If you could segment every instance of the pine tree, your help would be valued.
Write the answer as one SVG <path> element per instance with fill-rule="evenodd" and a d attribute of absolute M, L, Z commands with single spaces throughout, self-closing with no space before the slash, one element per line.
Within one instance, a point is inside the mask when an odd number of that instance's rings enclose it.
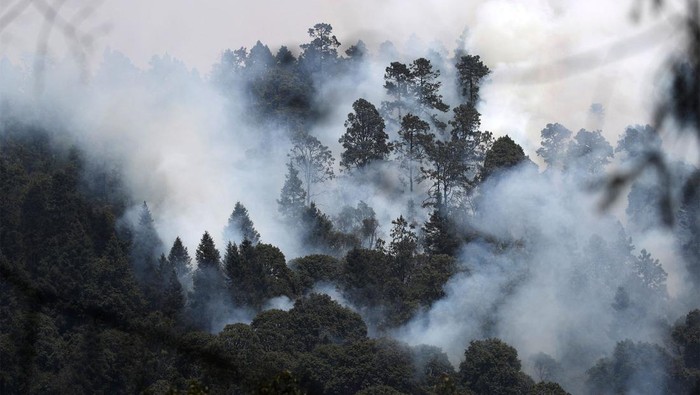
<path fill-rule="evenodd" d="M 139 216 L 138 223 L 133 234 L 132 251 L 132 255 L 136 269 L 137 274 L 141 274 L 145 271 L 150 271 L 155 270 L 157 257 L 162 251 L 162 242 L 155 229 L 153 218 L 146 202 L 143 203 Z"/>
<path fill-rule="evenodd" d="M 325 23 L 316 23 L 313 27 L 308 29 L 308 33 L 312 40 L 310 43 L 299 45 L 304 50 L 300 58 L 311 72 L 317 72 L 320 77 L 322 82 L 325 77 L 331 74 L 332 68 L 336 63 L 338 59 L 337 49 L 341 44 L 332 33 L 332 25 Z"/>
<path fill-rule="evenodd" d="M 301 179 L 298 176 L 298 172 L 291 162 L 287 164 L 288 170 L 286 177 L 285 182 L 281 191 L 280 198 L 277 202 L 278 204 L 278 211 L 288 220 L 298 217 L 301 213 L 305 205 L 306 199 L 306 193 L 303 188 Z"/>
<path fill-rule="evenodd" d="M 593 132 L 581 129 L 569 143 L 567 154 L 568 160 L 572 165 L 572 167 L 582 172 L 584 176 L 596 176 L 601 174 L 604 168 L 614 156 L 614 152 L 612 147 L 599 130 Z"/>
<path fill-rule="evenodd" d="M 220 262 L 220 253 L 216 248 L 214 242 L 209 233 L 205 231 L 196 252 L 197 269 L 214 268 L 219 268 Z"/>
<path fill-rule="evenodd" d="M 311 203 L 312 193 L 312 185 L 334 178 L 333 165 L 334 159 L 329 148 L 325 146 L 316 138 L 304 132 L 300 132 L 292 138 L 293 146 L 289 154 L 290 159 L 299 170 L 306 188 L 305 194 L 307 207 Z"/>
<path fill-rule="evenodd" d="M 224 274 L 228 282 L 228 286 L 234 303 L 243 303 L 244 300 L 243 296 L 248 285 L 245 281 L 246 277 L 244 262 L 243 258 L 239 250 L 238 246 L 234 243 L 229 242 L 226 247 L 223 263 Z M 243 242 L 250 246 L 250 241 L 246 239 Z"/>
<path fill-rule="evenodd" d="M 453 223 L 450 219 L 446 209 L 442 206 L 437 206 L 431 214 L 428 221 L 423 225 L 423 245 L 426 252 L 433 255 L 440 254 L 444 254 L 454 256 L 460 245 L 460 241 Z"/>
<path fill-rule="evenodd" d="M 385 81 L 384 87 L 387 94 L 392 100 L 382 102 L 382 113 L 387 119 L 392 130 L 398 128 L 404 116 L 408 113 L 409 105 L 409 86 L 411 77 L 411 73 L 409 69 L 405 64 L 398 62 L 393 62 L 386 68 L 384 77 Z"/>
<path fill-rule="evenodd" d="M 434 70 L 430 61 L 424 58 L 415 59 L 410 65 L 411 77 L 411 82 L 409 86 L 409 91 L 415 103 L 415 112 L 421 117 L 429 120 L 437 129 L 442 130 L 445 128 L 444 122 L 440 121 L 432 111 L 435 110 L 442 112 L 446 112 L 449 108 L 447 104 L 443 102 L 442 97 L 439 93 L 441 82 L 437 80 L 440 74 L 439 70 Z"/>
<path fill-rule="evenodd" d="M 401 167 L 406 171 L 410 194 L 414 192 L 414 181 L 420 182 L 419 173 L 418 171 L 425 158 L 425 147 L 431 143 L 434 137 L 430 132 L 430 127 L 427 122 L 423 121 L 413 114 L 407 114 L 402 120 L 399 132 L 399 140 L 394 143 L 395 149 L 401 163 Z"/>
<path fill-rule="evenodd" d="M 341 155 L 340 165 L 349 170 L 353 168 L 361 168 L 376 160 L 381 160 L 386 159 L 390 151 L 390 146 L 387 141 L 389 136 L 384 132 L 385 126 L 384 121 L 374 105 L 364 99 L 360 98 L 353 103 L 352 107 L 355 113 L 349 113 L 344 125 L 347 129 L 345 133 L 339 140 L 345 150 Z"/>
<path fill-rule="evenodd" d="M 524 153 L 523 149 L 508 136 L 506 135 L 496 140 L 491 148 L 487 153 L 485 157 L 483 170 L 480 179 L 485 180 L 490 176 L 499 171 L 513 167 L 526 160 L 527 158 Z"/>
<path fill-rule="evenodd" d="M 255 228 L 253 223 L 249 216 L 248 211 L 240 202 L 236 202 L 234 209 L 228 220 L 228 223 L 224 231 L 224 240 L 241 240 L 246 239 L 250 240 L 253 244 L 257 244 L 260 240 L 260 235 Z"/>
<path fill-rule="evenodd" d="M 208 232 L 205 232 L 197 249 L 196 256 L 197 268 L 193 276 L 193 288 L 189 298 L 189 308 L 190 318 L 193 324 L 199 328 L 205 330 L 211 330 L 213 321 L 220 319 L 225 301 L 226 284 L 220 265 L 220 253 L 216 248 L 213 240 Z"/>
<path fill-rule="evenodd" d="M 391 241 L 389 245 L 389 252 L 393 255 L 399 257 L 413 257 L 417 251 L 418 243 L 417 237 L 415 231 L 414 232 L 415 227 L 413 224 L 409 224 L 403 216 L 401 216 L 392 222 L 393 227 L 390 232 Z"/>
<path fill-rule="evenodd" d="M 181 280 L 190 275 L 192 270 L 191 263 L 191 258 L 188 253 L 187 249 L 183 244 L 179 236 L 176 238 L 171 248 L 167 258 L 178 276 Z"/>
<path fill-rule="evenodd" d="M 556 123 L 554 124 L 547 124 L 545 128 L 541 131 L 541 147 L 537 149 L 536 154 L 542 158 L 549 168 L 557 167 L 561 167 L 563 159 L 565 159 L 567 144 L 572 134 L 572 132 L 561 124 Z"/>
<path fill-rule="evenodd" d="M 485 65 L 483 63 L 478 55 L 466 55 L 461 57 L 456 66 L 458 73 L 458 79 L 462 94 L 467 99 L 467 103 L 475 107 L 479 99 L 479 89 L 482 81 L 490 72 L 489 68 Z"/>
<path fill-rule="evenodd" d="M 159 273 L 157 258 L 162 249 L 162 243 L 155 229 L 154 222 L 146 202 L 144 202 L 139 216 L 138 223 L 133 234 L 132 249 L 132 261 L 135 273 L 145 297 L 152 309 L 159 309 L 160 289 L 162 282 Z"/>
<path fill-rule="evenodd" d="M 184 306 L 184 296 L 182 286 L 179 280 L 172 262 L 169 261 L 163 253 L 159 259 L 159 275 L 162 287 L 160 293 L 160 308 L 167 316 L 176 317 L 181 311 Z"/>
<path fill-rule="evenodd" d="M 426 205 L 447 206 L 452 199 L 453 194 L 458 187 L 467 184 L 467 164 L 464 159 L 465 147 L 465 142 L 461 140 L 449 141 L 437 141 L 430 141 L 425 148 L 427 166 L 420 168 L 421 173 L 420 180 L 428 180 L 432 181 L 429 200 L 423 204 Z"/>
<path fill-rule="evenodd" d="M 480 131 L 480 114 L 472 104 L 462 104 L 453 109 L 454 113 L 453 119 L 448 122 L 451 127 L 451 140 L 457 145 L 452 148 L 457 148 L 462 151 L 461 155 L 464 168 L 464 173 L 461 179 L 463 188 L 465 193 L 469 194 L 475 185 L 479 174 L 481 172 L 486 153 L 493 144 L 493 137 L 491 133 L 487 131 Z"/>

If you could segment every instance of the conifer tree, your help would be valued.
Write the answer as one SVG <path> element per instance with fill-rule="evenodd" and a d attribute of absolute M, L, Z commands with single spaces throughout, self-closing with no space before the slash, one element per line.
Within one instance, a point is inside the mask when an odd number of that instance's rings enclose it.
<path fill-rule="evenodd" d="M 277 202 L 279 212 L 287 219 L 291 219 L 297 217 L 302 211 L 305 205 L 306 199 L 306 193 L 302 186 L 302 182 L 298 175 L 299 173 L 291 162 L 287 164 L 288 171 L 286 177 L 285 182 L 281 191 L 280 198 Z"/>
<path fill-rule="evenodd" d="M 225 304 L 225 293 L 226 287 L 225 280 L 220 265 L 220 253 L 216 248 L 213 240 L 207 231 L 205 232 L 197 249 L 196 254 L 196 258 L 197 268 L 193 276 L 193 288 L 189 298 L 189 308 L 190 318 L 195 326 L 203 330 L 211 330 L 212 322 L 221 318 Z"/>
<path fill-rule="evenodd" d="M 411 77 L 411 82 L 409 86 L 409 92 L 412 96 L 414 103 L 415 113 L 424 119 L 429 120 L 437 129 L 442 130 L 445 128 L 444 122 L 440 121 L 433 112 L 435 110 L 442 112 L 446 112 L 450 107 L 442 101 L 442 96 L 439 92 L 441 82 L 437 80 L 440 74 L 439 70 L 434 70 L 430 61 L 424 58 L 415 59 L 410 65 Z"/>
<path fill-rule="evenodd" d="M 246 239 L 250 240 L 253 244 L 257 244 L 260 240 L 260 235 L 255 228 L 253 223 L 249 216 L 248 211 L 240 202 L 236 202 L 234 209 L 228 220 L 228 223 L 224 231 L 224 236 L 225 240 L 241 240 Z"/>
<path fill-rule="evenodd" d="M 463 55 L 460 59 L 456 66 L 458 73 L 458 79 L 462 94 L 466 99 L 468 104 L 469 104 L 475 107 L 479 99 L 479 89 L 482 81 L 490 72 L 489 68 L 485 65 L 483 63 L 478 55 Z"/>
<path fill-rule="evenodd" d="M 190 275 L 192 270 L 191 263 L 192 260 L 188 253 L 187 247 L 184 246 L 179 236 L 175 240 L 171 248 L 167 258 L 177 275 L 181 280 Z"/>
<path fill-rule="evenodd" d="M 209 233 L 205 231 L 196 252 L 197 269 L 201 270 L 210 268 L 214 269 L 218 269 L 220 264 L 220 253 L 216 248 L 214 242 Z"/>
<path fill-rule="evenodd" d="M 325 146 L 316 138 L 305 132 L 299 132 L 292 138 L 293 146 L 289 154 L 291 160 L 295 166 L 300 171 L 305 188 L 306 205 L 308 206 L 311 202 L 312 194 L 312 185 L 334 178 L 333 164 L 334 159 L 329 148 Z"/>
<path fill-rule="evenodd" d="M 411 73 L 409 69 L 405 64 L 398 62 L 392 62 L 385 70 L 384 78 L 385 82 L 384 87 L 387 94 L 392 100 L 382 102 L 382 112 L 389 124 L 393 131 L 399 127 L 404 116 L 408 113 L 409 105 L 409 86 L 411 77 Z"/>
<path fill-rule="evenodd" d="M 144 202 L 139 215 L 139 220 L 133 234 L 132 249 L 132 263 L 134 267 L 134 272 L 149 305 L 152 309 L 159 309 L 160 289 L 162 282 L 160 276 L 157 258 L 162 249 L 162 243 L 155 229 L 153 218 L 146 202 Z"/>
<path fill-rule="evenodd" d="M 424 251 L 432 255 L 443 254 L 454 256 L 460 244 L 455 227 L 449 217 L 447 210 L 444 206 L 440 205 L 434 209 L 429 218 L 422 228 L 423 232 L 423 241 Z"/>
<path fill-rule="evenodd" d="M 161 283 L 160 298 L 160 310 L 168 316 L 172 317 L 176 317 L 180 312 L 184 306 L 184 296 L 182 286 L 179 280 L 174 267 L 170 261 L 166 258 L 165 254 L 161 254 L 159 261 L 159 279 Z"/>
<path fill-rule="evenodd" d="M 347 129 L 339 141 L 343 146 L 345 150 L 341 155 L 340 165 L 349 170 L 353 168 L 361 168 L 376 160 L 382 160 L 386 158 L 390 151 L 390 146 L 387 141 L 389 136 L 384 132 L 385 126 L 384 121 L 374 105 L 364 99 L 360 98 L 353 103 L 352 107 L 355 113 L 349 113 L 344 125 Z"/>
<path fill-rule="evenodd" d="M 232 299 L 235 304 L 244 303 L 244 296 L 250 284 L 246 284 L 246 269 L 243 256 L 239 251 L 238 247 L 235 243 L 229 242 L 226 247 L 223 262 L 223 267 L 225 276 L 228 282 L 228 286 Z M 244 239 L 242 246 L 245 244 L 247 250 L 251 245 L 250 240 Z"/>
<path fill-rule="evenodd" d="M 390 233 L 391 241 L 389 245 L 389 252 L 396 257 L 413 257 L 417 251 L 418 241 L 415 231 L 414 232 L 415 226 L 411 224 L 402 216 L 391 222 L 393 226 Z"/>
<path fill-rule="evenodd" d="M 557 166 L 562 167 L 562 162 L 565 157 L 568 141 L 572 134 L 570 130 L 558 123 L 548 124 L 540 133 L 541 137 L 541 147 L 537 149 L 536 154 L 541 157 L 548 166 L 550 168 Z"/>
<path fill-rule="evenodd" d="M 427 122 L 412 114 L 407 114 L 402 120 L 399 132 L 399 139 L 394 145 L 402 167 L 407 173 L 407 181 L 410 193 L 414 192 L 414 182 L 420 182 L 419 171 L 420 166 L 425 158 L 425 147 L 430 144 L 434 136 L 430 132 L 430 127 Z"/>
<path fill-rule="evenodd" d="M 139 216 L 138 222 L 133 235 L 132 256 L 137 270 L 137 274 L 141 273 L 145 270 L 150 271 L 155 270 L 156 266 L 156 260 L 162 249 L 162 242 L 155 229 L 153 218 L 146 202 L 143 203 Z"/>

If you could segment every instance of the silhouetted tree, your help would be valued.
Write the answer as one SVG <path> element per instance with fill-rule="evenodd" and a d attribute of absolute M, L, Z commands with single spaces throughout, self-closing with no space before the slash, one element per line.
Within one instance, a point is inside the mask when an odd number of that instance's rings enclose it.
<path fill-rule="evenodd" d="M 196 258 L 197 267 L 193 276 L 193 288 L 189 298 L 189 309 L 190 317 L 194 325 L 203 330 L 211 330 L 213 321 L 221 319 L 221 315 L 225 313 L 225 294 L 226 286 L 224 277 L 221 268 L 221 259 L 219 251 L 215 247 L 214 242 L 208 232 L 205 231 L 196 252 Z"/>
<path fill-rule="evenodd" d="M 521 364 L 515 349 L 497 338 L 471 341 L 465 353 L 465 360 L 460 364 L 458 373 L 461 383 L 474 393 L 481 394 L 527 394 L 529 388 L 534 384 L 528 376 L 521 372 Z"/>
<path fill-rule="evenodd" d="M 482 81 L 490 72 L 489 68 L 483 63 L 478 55 L 463 55 L 460 59 L 456 66 L 458 73 L 458 81 L 461 88 L 462 95 L 467 99 L 467 104 L 474 106 L 478 103 L 479 97 L 479 89 Z"/>
<path fill-rule="evenodd" d="M 287 164 L 288 171 L 286 177 L 285 182 L 281 191 L 280 198 L 277 202 L 279 211 L 285 218 L 289 219 L 296 218 L 302 211 L 306 202 L 306 193 L 303 188 L 301 179 L 298 176 L 298 172 L 291 162 Z"/>
<path fill-rule="evenodd" d="M 339 140 L 345 150 L 341 154 L 341 158 L 340 165 L 349 170 L 353 168 L 361 168 L 376 160 L 385 160 L 390 151 L 390 146 L 387 141 L 389 136 L 384 132 L 385 126 L 384 121 L 375 107 L 371 103 L 364 99 L 360 98 L 353 103 L 353 107 L 354 113 L 349 113 L 345 123 L 346 131 Z"/>
<path fill-rule="evenodd" d="M 331 152 L 328 147 L 321 144 L 319 140 L 307 133 L 302 132 L 297 134 L 292 140 L 293 146 L 289 154 L 290 159 L 300 172 L 306 189 L 306 205 L 310 205 L 312 198 L 312 184 L 321 183 L 334 177 L 333 166 L 334 159 Z"/>
<path fill-rule="evenodd" d="M 308 33 L 312 40 L 310 43 L 299 45 L 304 50 L 300 58 L 307 66 L 310 70 L 319 74 L 322 80 L 328 74 L 337 60 L 337 49 L 341 44 L 332 33 L 332 25 L 325 23 L 319 23 L 308 29 Z"/>
<path fill-rule="evenodd" d="M 554 124 L 547 124 L 545 128 L 540 132 L 541 138 L 541 147 L 537 149 L 536 154 L 542 158 L 549 168 L 557 167 L 561 167 L 563 161 L 566 157 L 566 153 L 567 145 L 572 134 L 572 132 L 560 124 L 556 123 Z"/>
<path fill-rule="evenodd" d="M 177 275 L 183 285 L 189 284 L 192 268 L 191 264 L 192 260 L 187 249 L 183 244 L 179 236 L 176 238 L 171 248 L 167 258 Z"/>
<path fill-rule="evenodd" d="M 445 126 L 444 122 L 440 121 L 432 111 L 435 110 L 442 112 L 446 112 L 450 107 L 442 101 L 442 97 L 439 93 L 441 82 L 437 80 L 440 74 L 439 70 L 434 70 L 430 61 L 424 58 L 420 58 L 413 61 L 409 67 L 411 72 L 410 77 L 409 92 L 412 96 L 415 102 L 415 110 L 418 115 L 427 119 L 441 131 Z"/>
<path fill-rule="evenodd" d="M 234 209 L 228 220 L 228 223 L 224 231 L 225 240 L 232 240 L 236 237 L 238 240 L 249 239 L 253 244 L 257 244 L 260 240 L 260 235 L 255 228 L 253 223 L 249 216 L 248 211 L 240 202 L 236 202 Z"/>
<path fill-rule="evenodd" d="M 574 137 L 569 146 L 567 154 L 570 167 L 582 172 L 584 176 L 596 176 L 601 174 L 605 166 L 609 163 L 613 156 L 613 148 L 602 135 L 600 131 L 590 132 L 582 128 Z"/>
<path fill-rule="evenodd" d="M 405 64 L 398 62 L 393 62 L 386 68 L 384 78 L 385 82 L 384 86 L 386 93 L 392 100 L 382 102 L 382 111 L 392 129 L 400 126 L 403 118 L 409 111 L 409 88 L 411 77 L 411 72 Z"/>
<path fill-rule="evenodd" d="M 527 158 L 524 153 L 523 149 L 508 136 L 506 135 L 496 140 L 490 150 L 486 153 L 483 170 L 481 177 L 483 181 L 495 173 L 515 166 L 527 160 Z"/>
<path fill-rule="evenodd" d="M 430 144 L 434 137 L 430 132 L 430 125 L 416 116 L 408 113 L 401 121 L 401 128 L 399 131 L 399 140 L 394 143 L 395 151 L 401 163 L 401 167 L 407 172 L 407 182 L 409 186 L 409 192 L 413 194 L 414 188 L 414 182 L 420 182 L 420 176 L 419 172 L 420 166 L 425 158 L 425 147 Z"/>

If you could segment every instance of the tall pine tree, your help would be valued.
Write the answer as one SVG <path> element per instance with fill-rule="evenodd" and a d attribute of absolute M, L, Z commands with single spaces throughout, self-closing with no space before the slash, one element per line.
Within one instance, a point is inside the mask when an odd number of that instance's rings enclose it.
<path fill-rule="evenodd" d="M 349 113 L 344 125 L 347 129 L 345 133 L 339 140 L 345 149 L 341 154 L 341 158 L 340 165 L 349 170 L 353 168 L 361 168 L 376 160 L 381 160 L 386 159 L 390 151 L 390 146 L 388 143 L 388 136 L 385 132 L 385 123 L 374 105 L 364 99 L 360 98 L 353 103 L 352 107 L 355 113 Z"/>
<path fill-rule="evenodd" d="M 240 202 L 236 202 L 234 209 L 228 220 L 228 223 L 224 231 L 224 236 L 225 240 L 242 240 L 246 239 L 251 241 L 253 244 L 257 244 L 260 240 L 260 234 L 255 228 L 253 223 L 249 216 L 248 211 Z"/>

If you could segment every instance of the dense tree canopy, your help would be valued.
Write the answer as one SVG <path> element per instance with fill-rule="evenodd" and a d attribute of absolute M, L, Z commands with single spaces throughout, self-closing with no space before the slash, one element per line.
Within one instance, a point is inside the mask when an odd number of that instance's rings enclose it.
<path fill-rule="evenodd" d="M 373 104 L 361 98 L 357 100 L 353 103 L 353 107 L 354 113 L 349 113 L 345 123 L 346 131 L 339 140 L 345 150 L 341 155 L 340 165 L 348 170 L 354 168 L 361 168 L 376 160 L 381 160 L 386 159 L 390 151 L 390 146 L 388 142 L 388 136 L 384 130 L 385 126 L 384 121 Z"/>
<path fill-rule="evenodd" d="M 556 122 L 545 125 L 537 153 L 548 170 L 516 173 L 526 180 L 505 193 L 489 179 L 529 161 L 523 149 L 508 136 L 497 138 L 483 129 L 480 90 L 491 72 L 478 55 L 467 55 L 465 42 L 451 59 L 446 50 L 412 48 L 412 61 L 386 41 L 375 58 L 361 39 L 343 53 L 330 24 L 320 22 L 307 31 L 311 41 L 300 45 L 301 54 L 257 41 L 252 47 L 225 51 L 204 82 L 218 89 L 214 99 L 203 93 L 187 100 L 221 100 L 221 119 L 208 119 L 192 129 L 216 127 L 210 137 L 227 155 L 206 154 L 224 168 L 234 167 L 249 176 L 215 181 L 236 186 L 220 196 L 248 202 L 255 195 L 254 213 L 237 201 L 227 221 L 221 240 L 205 231 L 199 241 L 185 238 L 201 231 L 189 217 L 172 218 L 183 205 L 170 205 L 171 184 L 133 178 L 134 169 L 119 155 L 105 155 L 74 136 L 77 120 L 66 122 L 58 111 L 48 119 L 17 122 L 13 109 L 20 106 L 0 96 L 0 393 L 140 393 L 439 394 L 694 393 L 700 389 L 700 312 L 693 305 L 700 280 L 700 190 L 691 181 L 678 191 L 669 190 L 686 176 L 697 183 L 698 170 L 682 163 L 662 167 L 661 142 L 653 126 L 630 126 L 624 130 L 614 151 L 601 130 L 572 132 Z M 626 221 L 589 219 L 578 194 L 613 163 L 634 168 L 647 160 L 656 164 L 656 177 L 673 174 L 665 192 L 645 174 L 628 184 L 616 177 L 620 190 L 629 189 Z M 151 89 L 172 83 L 176 70 L 189 74 L 183 64 L 166 56 L 153 59 Z M 678 195 L 667 216 L 679 224 L 659 240 L 654 232 L 660 223 L 647 215 L 651 208 Z M 197 215 L 227 207 L 202 207 L 211 202 L 187 191 Z M 382 103 L 380 111 L 366 98 L 356 99 L 343 124 L 341 107 L 360 96 Z M 276 208 L 263 206 L 277 196 L 264 196 L 271 186 L 280 192 Z M 279 245 L 262 243 L 251 214 L 269 239 Z M 679 255 L 665 252 L 666 237 L 676 242 Z M 239 155 L 228 155 L 229 139 L 242 147 Z M 287 168 L 262 172 L 262 162 Z M 393 338 L 444 345 L 409 345 Z M 384 71 L 384 86 L 369 87 Z M 674 323 L 679 308 L 693 309 Z M 155 100 L 171 101 L 174 90 Z M 336 157 L 343 175 L 336 180 Z M 442 86 L 460 90 L 441 93 Z M 177 113 L 164 105 L 163 114 Z"/>

